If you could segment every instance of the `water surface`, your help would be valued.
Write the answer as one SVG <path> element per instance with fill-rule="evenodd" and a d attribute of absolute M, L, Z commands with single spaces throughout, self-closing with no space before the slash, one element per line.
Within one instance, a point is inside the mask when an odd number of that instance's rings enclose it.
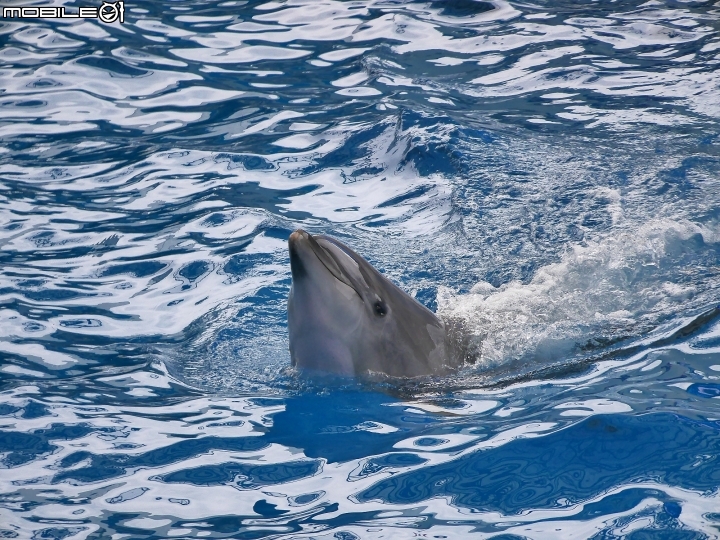
<path fill-rule="evenodd" d="M 124 22 L 1 19 L 0 37 L 0 536 L 11 538 L 310 538 L 348 540 L 391 538 L 720 538 L 720 6 L 712 1 L 505 2 L 500 0 L 209 2 L 205 1 L 126 2 Z M 306 380 L 289 368 L 285 301 L 291 284 L 286 239 L 298 227 L 340 238 L 429 308 L 465 322 L 480 359 L 450 378 L 370 384 Z M 54 2 L 70 11 L 87 3 Z"/>

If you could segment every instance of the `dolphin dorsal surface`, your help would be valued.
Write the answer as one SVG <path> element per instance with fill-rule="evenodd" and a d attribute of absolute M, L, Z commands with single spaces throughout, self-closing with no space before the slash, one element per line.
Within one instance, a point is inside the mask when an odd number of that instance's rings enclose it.
<path fill-rule="evenodd" d="M 349 376 L 384 374 L 394 377 L 413 377 L 444 373 L 451 369 L 445 326 L 437 316 L 387 279 L 362 257 L 338 240 L 324 235 L 312 235 L 300 229 L 291 234 L 289 241 L 292 281 L 288 302 L 289 345 L 292 365 L 299 369 Z"/>

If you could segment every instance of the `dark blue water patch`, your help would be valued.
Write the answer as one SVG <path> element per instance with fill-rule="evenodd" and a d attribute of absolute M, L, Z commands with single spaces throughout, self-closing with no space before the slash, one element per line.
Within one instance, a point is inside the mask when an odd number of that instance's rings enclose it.
<path fill-rule="evenodd" d="M 20 222 L 15 222 L 17 223 L 11 223 L 5 226 L 4 229 L 8 231 L 12 231 L 22 227 L 24 225 Z"/>
<path fill-rule="evenodd" d="M 395 206 L 414 198 L 420 197 L 426 193 L 434 188 L 434 185 L 427 185 L 423 185 L 413 189 L 401 195 L 394 197 L 383 202 L 378 205 L 377 204 L 377 208 L 382 208 Z"/>
<path fill-rule="evenodd" d="M 76 300 L 82 298 L 88 298 L 97 296 L 97 293 L 84 293 L 74 290 L 59 288 L 54 289 L 32 290 L 24 290 L 22 295 L 33 301 L 41 303 L 49 303 L 67 300 Z"/>
<path fill-rule="evenodd" d="M 283 206 L 291 203 L 291 198 L 306 195 L 318 189 L 320 185 L 313 184 L 291 189 L 282 190 L 262 187 L 259 182 L 251 181 L 242 183 L 221 186 L 213 189 L 212 196 L 208 197 L 209 200 L 219 200 L 228 203 L 235 208 L 248 208 L 269 210 L 274 213 L 283 210 Z"/>
<path fill-rule="evenodd" d="M 86 483 L 95 482 L 124 475 L 130 470 L 140 467 L 157 467 L 185 460 L 215 450 L 219 450 L 243 452 L 259 450 L 269 445 L 262 437 L 247 437 L 225 438 L 210 436 L 192 440 L 185 440 L 143 453 L 137 454 L 106 454 L 100 455 L 85 451 L 75 452 L 63 458 L 58 465 L 62 468 L 72 467 L 85 460 L 90 460 L 89 466 L 57 473 L 53 478 L 53 483 L 68 481 Z"/>
<path fill-rule="evenodd" d="M 200 261 L 194 261 L 183 266 L 177 272 L 178 276 L 186 279 L 190 282 L 194 282 L 211 270 L 213 264 L 206 261 L 198 260 Z"/>
<path fill-rule="evenodd" d="M 435 114 L 420 114 L 407 110 L 403 110 L 401 116 L 401 124 L 403 131 L 412 128 L 418 129 L 425 134 L 423 137 L 415 136 L 408 143 L 408 147 L 398 167 L 412 165 L 420 175 L 425 177 L 434 174 L 442 174 L 451 178 L 460 175 L 464 176 L 471 173 L 472 161 L 471 154 L 469 150 L 471 146 L 484 146 L 492 143 L 497 139 L 490 132 L 476 128 L 459 126 L 465 119 L 457 121 L 449 117 Z M 478 149 L 474 147 L 473 154 L 477 153 Z"/>
<path fill-rule="evenodd" d="M 27 332 L 38 332 L 44 330 L 46 327 L 42 324 L 38 323 L 26 322 L 27 323 L 23 323 L 23 329 Z"/>
<path fill-rule="evenodd" d="M 80 438 L 94 431 L 116 431 L 112 428 L 102 428 L 94 427 L 88 424 L 83 424 L 69 425 L 58 423 L 54 423 L 48 428 L 38 429 L 33 432 L 36 435 L 43 436 L 49 440 L 70 440 Z"/>
<path fill-rule="evenodd" d="M 39 458 L 52 452 L 58 447 L 50 444 L 46 438 L 29 433 L 22 433 L 6 431 L 0 431 L 0 453 L 7 453 L 0 461 L 5 467 L 16 467 Z"/>
<path fill-rule="evenodd" d="M 224 265 L 222 269 L 225 274 L 237 278 L 243 275 L 262 264 L 267 264 L 274 260 L 270 254 L 260 253 L 251 253 L 249 254 L 238 254 L 231 257 Z"/>
<path fill-rule="evenodd" d="M 215 156 L 214 159 L 216 163 L 228 163 L 228 170 L 232 170 L 241 167 L 246 170 L 251 171 L 262 171 L 275 170 L 276 166 L 265 158 L 258 155 L 252 155 L 234 154 L 220 153 Z"/>
<path fill-rule="evenodd" d="M 463 17 L 470 17 L 493 10 L 495 7 L 492 3 L 479 0 L 441 0 L 433 3 L 435 7 L 436 5 L 441 7 L 440 15 L 462 18 Z"/>
<path fill-rule="evenodd" d="M 17 407 L 4 403 L 0 403 L 0 416 L 5 416 L 12 415 L 18 411 L 21 410 L 21 407 Z"/>
<path fill-rule="evenodd" d="M 303 506 L 311 503 L 317 500 L 327 493 L 324 491 L 318 491 L 320 492 L 309 493 L 303 494 L 288 498 L 288 501 L 291 506 Z"/>
<path fill-rule="evenodd" d="M 85 318 L 83 319 L 77 319 L 65 320 L 60 322 L 60 326 L 67 328 L 98 328 L 102 326 L 101 320 L 96 319 Z"/>
<path fill-rule="evenodd" d="M 214 213 L 207 217 L 200 225 L 207 227 L 216 227 L 224 224 L 228 222 L 232 219 L 230 215 L 219 213 Z"/>
<path fill-rule="evenodd" d="M 7 467 L 15 467 L 44 456 L 56 450 L 57 446 L 52 444 L 51 441 L 58 440 L 72 440 L 84 437 L 92 432 L 109 431 L 114 431 L 114 429 L 93 427 L 88 424 L 80 424 L 70 425 L 59 423 L 53 423 L 47 428 L 37 429 L 29 433 L 23 433 L 11 431 L 0 431 L 0 453 L 9 453 L 0 460 Z M 44 406 L 37 404 L 30 409 L 30 416 L 21 416 L 25 418 L 39 418 L 47 415 Z M 24 409 L 27 411 L 30 404 Z"/>
<path fill-rule="evenodd" d="M 7 108 L 34 108 L 46 106 L 47 102 L 40 100 L 16 100 L 11 99 L 0 102 L 0 106 Z"/>
<path fill-rule="evenodd" d="M 461 150 L 454 145 L 452 138 L 450 142 L 440 142 L 415 140 L 411 141 L 411 147 L 406 153 L 400 163 L 400 167 L 412 165 L 421 176 L 425 177 L 435 174 L 442 174 L 449 177 L 466 174 L 468 166 Z"/>
<path fill-rule="evenodd" d="M 3 250 L 0 254 L 0 264 L 7 266 L 13 265 L 22 266 L 28 262 L 45 262 L 52 259 L 81 259 L 90 253 L 99 251 L 96 246 L 81 246 L 81 247 L 50 249 L 46 249 L 31 251 L 24 251 L 21 253 L 9 250 Z M 44 298 L 38 298 L 37 301 L 42 301 Z"/>
<path fill-rule="evenodd" d="M 678 502 L 674 501 L 668 501 L 663 504 L 663 508 L 667 514 L 673 518 L 677 518 L 681 515 L 682 511 L 682 507 Z"/>
<path fill-rule="evenodd" d="M 655 523 L 656 527 L 634 531 L 624 537 L 630 540 L 704 540 L 708 538 L 706 534 L 699 532 L 687 530 L 683 530 L 678 527 L 674 527 L 669 529 L 663 529 L 663 523 Z M 609 533 L 594 535 L 593 540 L 597 539 L 612 538 Z"/>
<path fill-rule="evenodd" d="M 73 527 L 51 527 L 42 529 L 38 531 L 32 536 L 32 540 L 63 540 L 66 538 L 74 536 L 88 529 L 88 527 L 78 526 Z"/>
<path fill-rule="evenodd" d="M 364 178 L 370 177 L 381 174 L 386 169 L 376 166 L 369 167 L 362 167 L 354 170 L 349 174 L 343 171 L 340 172 L 340 175 L 343 180 L 342 184 L 350 184 L 361 180 Z M 334 211 L 341 211 L 344 209 L 337 209 Z"/>
<path fill-rule="evenodd" d="M 492 285 L 493 287 L 498 288 L 505 284 L 517 279 L 519 278 L 518 274 L 523 277 L 519 280 L 524 282 L 532 278 L 532 273 L 527 272 L 527 270 L 519 272 L 517 268 L 506 268 L 500 267 L 484 273 L 482 280 Z"/>
<path fill-rule="evenodd" d="M 464 119 L 461 121 L 452 120 L 454 124 L 458 124 L 457 131 L 457 137 L 460 141 L 479 144 L 483 145 L 487 145 L 498 142 L 500 135 L 497 134 L 477 126 L 482 125 L 481 123 L 474 123 L 468 124 L 468 120 Z"/>
<path fill-rule="evenodd" d="M 394 220 L 386 219 L 375 219 L 382 216 L 380 215 L 372 215 L 365 218 L 372 221 L 365 221 L 364 226 L 372 228 L 386 227 L 392 224 Z"/>
<path fill-rule="evenodd" d="M 322 462 L 318 460 L 299 460 L 285 463 L 273 464 L 265 464 L 229 462 L 216 465 L 209 465 L 188 469 L 181 470 L 154 478 L 167 483 L 185 483 L 200 486 L 208 486 L 231 485 L 243 489 L 253 489 L 270 485 L 280 484 L 316 475 L 321 470 Z"/>
<path fill-rule="evenodd" d="M 112 446 L 116 450 L 130 450 L 140 448 L 144 446 L 143 444 L 129 443 L 117 443 Z"/>
<path fill-rule="evenodd" d="M 328 395 L 305 394 L 285 399 L 285 410 L 273 415 L 273 423 L 265 437 L 267 441 L 302 449 L 307 457 L 326 459 L 330 463 L 347 461 L 375 454 L 383 454 L 397 442 L 408 437 L 410 433 L 419 431 L 418 435 L 442 421 L 430 415 L 407 412 L 404 407 L 390 406 L 395 400 L 385 395 L 366 391 L 337 391 Z M 382 417 L 382 422 L 398 428 L 395 432 L 382 434 L 362 429 L 362 424 Z"/>
<path fill-rule="evenodd" d="M 421 447 L 431 447 L 441 445 L 449 441 L 446 439 L 441 439 L 433 437 L 423 437 L 416 440 L 414 444 Z"/>
<path fill-rule="evenodd" d="M 248 399 L 248 402 L 257 407 L 263 408 L 272 407 L 276 407 L 285 403 L 285 400 L 280 398 L 266 397 L 253 397 Z"/>
<path fill-rule="evenodd" d="M 432 311 L 435 312 L 437 308 L 437 288 L 433 287 L 426 288 L 421 288 L 417 290 L 414 298 L 426 307 Z"/>
<path fill-rule="evenodd" d="M 274 286 L 269 286 L 258 289 L 254 295 L 247 297 L 247 301 L 257 306 L 267 306 L 281 304 L 286 301 L 289 290 L 290 282 L 288 280 L 283 282 L 278 282 L 278 285 Z M 272 316 L 272 313 L 267 313 L 266 316 Z"/>
<path fill-rule="evenodd" d="M 49 281 L 46 279 L 25 279 L 17 282 L 16 281 L 16 285 L 21 288 L 34 288 L 41 287 Z M 12 275 L 11 273 L 7 275 Z"/>
<path fill-rule="evenodd" d="M 380 500 L 389 504 L 412 504 L 435 497 L 451 497 L 455 505 L 513 514 L 528 508 L 551 508 L 561 496 L 577 503 L 592 498 L 614 486 L 652 478 L 664 483 L 690 489 L 713 490 L 720 484 L 720 471 L 712 462 L 693 466 L 701 456 L 720 452 L 720 430 L 671 414 L 659 413 L 640 416 L 607 415 L 595 416 L 570 427 L 540 438 L 516 440 L 496 449 L 476 452 L 445 464 L 397 475 L 376 484 L 358 495 L 360 501 Z"/>
<path fill-rule="evenodd" d="M 603 515 L 615 515 L 629 512 L 643 501 L 649 499 L 658 499 L 663 502 L 663 509 L 666 519 L 676 519 L 683 512 L 680 504 L 670 498 L 663 492 L 655 489 L 641 488 L 629 488 L 616 493 L 607 495 L 597 502 L 587 503 L 578 514 L 566 517 L 552 518 L 553 521 L 570 521 L 574 522 L 589 521 Z"/>
<path fill-rule="evenodd" d="M 360 540 L 359 536 L 351 532 L 347 531 L 338 531 L 333 534 L 333 538 L 337 540 Z"/>
<path fill-rule="evenodd" d="M 308 175 L 329 169 L 348 167 L 352 167 L 366 159 L 373 153 L 368 146 L 369 143 L 375 140 L 387 129 L 392 125 L 389 121 L 375 123 L 369 128 L 353 133 L 342 145 L 328 153 L 315 159 L 313 163 L 302 169 L 300 173 L 304 175 Z"/>
<path fill-rule="evenodd" d="M 277 239 L 287 241 L 290 235 L 294 229 L 290 229 L 278 226 L 272 226 L 264 225 L 261 229 L 265 237 Z"/>
<path fill-rule="evenodd" d="M 720 384 L 708 383 L 696 383 L 691 385 L 687 388 L 687 392 L 694 395 L 704 398 L 715 398 L 720 396 Z"/>
<path fill-rule="evenodd" d="M 254 504 L 253 509 L 254 512 L 264 517 L 276 517 L 288 513 L 288 510 L 278 510 L 277 505 L 269 503 L 265 499 L 261 499 Z"/>

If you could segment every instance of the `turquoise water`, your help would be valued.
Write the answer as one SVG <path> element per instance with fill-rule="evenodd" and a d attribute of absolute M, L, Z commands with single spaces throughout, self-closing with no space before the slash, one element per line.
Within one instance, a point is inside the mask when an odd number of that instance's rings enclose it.
<path fill-rule="evenodd" d="M 200 538 L 283 539 L 478 538 L 720 538 L 720 5 L 711 1 L 481 2 L 339 1 L 209 2 L 181 1 L 125 3 L 125 22 L 1 19 L 0 40 L 0 538 Z M 479 359 L 449 378 L 367 384 L 338 380 L 308 380 L 289 368 L 285 301 L 291 284 L 286 238 L 297 227 L 338 237 L 440 316 L 461 321 Z M 90 3 L 55 2 L 70 11 Z"/>

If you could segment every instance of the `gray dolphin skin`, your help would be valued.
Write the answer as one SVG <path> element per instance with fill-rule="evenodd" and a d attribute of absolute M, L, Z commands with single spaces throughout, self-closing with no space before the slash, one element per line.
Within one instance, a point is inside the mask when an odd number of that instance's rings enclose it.
<path fill-rule="evenodd" d="M 288 300 L 289 343 L 292 365 L 300 369 L 349 376 L 358 376 L 381 373 L 394 377 L 413 377 L 445 373 L 454 367 L 449 357 L 445 325 L 433 313 L 384 277 L 363 258 L 338 240 L 324 235 L 312 235 L 300 229 L 292 233 L 289 239 L 292 285 Z"/>

